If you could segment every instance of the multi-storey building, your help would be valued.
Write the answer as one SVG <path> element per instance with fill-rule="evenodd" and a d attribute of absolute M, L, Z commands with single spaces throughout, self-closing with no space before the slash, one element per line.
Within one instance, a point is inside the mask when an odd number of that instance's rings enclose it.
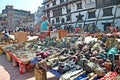
<path fill-rule="evenodd" d="M 0 14 L 0 30 L 2 30 L 6 28 L 7 26 L 8 21 L 7 20 L 7 14 Z"/>
<path fill-rule="evenodd" d="M 35 18 L 34 14 L 30 14 L 30 15 L 24 18 L 21 18 L 19 21 L 19 26 L 23 28 L 26 28 L 32 26 L 30 25 L 34 25 Z"/>
<path fill-rule="evenodd" d="M 38 7 L 38 9 L 35 13 L 35 23 L 34 21 L 35 25 L 34 25 L 36 29 L 36 31 L 39 31 L 39 29 L 41 25 L 42 19 L 43 14 L 44 16 L 43 9 L 44 11 L 44 6 L 40 7 Z"/>
<path fill-rule="evenodd" d="M 102 31 L 105 31 L 107 27 L 108 26 L 112 26 L 110 25 L 116 26 L 120 26 L 120 0 L 45 0 L 43 3 L 45 7 L 45 11 L 44 9 L 45 14 L 49 19 L 52 26 L 59 26 L 59 27 L 63 25 L 67 25 L 75 27 L 81 27 L 85 29 L 85 28 L 89 28 L 87 27 L 92 24 L 93 25 L 94 25 L 99 29 Z"/>
<path fill-rule="evenodd" d="M 36 25 L 40 23 L 41 23 L 42 19 L 43 14 L 44 16 L 43 9 L 44 11 L 44 6 L 40 7 L 38 7 L 38 9 L 35 13 L 35 23 Z"/>
<path fill-rule="evenodd" d="M 32 14 L 29 13 L 31 12 L 29 11 L 22 10 L 14 9 L 13 6 L 9 5 L 7 6 L 6 7 L 3 11 L 2 9 L 2 14 L 5 14 L 3 13 L 7 14 L 8 23 L 7 27 L 8 25 L 8 29 L 15 29 L 15 27 L 19 27 L 21 22 L 19 21 L 23 21 L 21 20 L 28 17 Z M 32 16 L 32 18 L 33 18 L 33 17 Z"/>

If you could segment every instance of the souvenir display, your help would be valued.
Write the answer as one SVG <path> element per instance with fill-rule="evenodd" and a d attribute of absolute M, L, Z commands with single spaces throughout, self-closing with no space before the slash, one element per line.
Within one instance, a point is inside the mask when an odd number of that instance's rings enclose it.
<path fill-rule="evenodd" d="M 46 38 L 45 40 L 41 40 L 37 39 L 36 40 L 28 41 L 21 43 L 16 43 L 5 46 L 3 48 L 5 52 L 11 52 L 12 57 L 13 61 L 13 66 L 18 66 L 19 64 L 20 73 L 22 74 L 29 70 L 31 67 L 30 65 L 34 65 L 36 80 L 46 80 L 46 71 L 51 69 L 54 70 L 60 74 L 59 80 L 101 80 L 105 80 L 109 79 L 110 80 L 114 80 L 119 74 L 120 76 L 120 54 L 119 47 L 120 43 L 117 42 L 116 38 L 110 37 L 102 37 L 102 35 L 98 35 L 98 40 L 94 41 L 85 42 L 85 36 L 75 37 L 77 36 L 70 37 L 66 37 L 58 40 L 57 38 Z M 44 64 L 44 67 L 41 67 L 42 63 L 41 62 L 45 63 Z M 41 75 L 41 77 L 38 76 Z"/>

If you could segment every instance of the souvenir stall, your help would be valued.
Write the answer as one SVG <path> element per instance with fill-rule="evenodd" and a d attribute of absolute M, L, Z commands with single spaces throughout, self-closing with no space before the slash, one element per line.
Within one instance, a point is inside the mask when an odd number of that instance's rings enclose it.
<path fill-rule="evenodd" d="M 19 66 L 20 73 L 23 74 L 29 71 L 34 69 L 35 76 L 35 80 L 47 80 L 47 76 L 49 76 L 51 72 L 53 74 L 55 78 L 54 80 L 116 80 L 114 79 L 119 80 L 120 76 L 120 43 L 116 37 L 117 36 L 111 35 L 111 36 L 99 34 L 93 34 L 97 36 L 93 37 L 94 36 L 90 34 L 72 35 L 68 34 L 68 33 L 69 32 L 60 30 L 61 31 L 56 32 L 52 32 L 50 36 L 43 39 L 39 39 L 41 38 L 40 36 L 37 38 L 33 40 L 16 43 L 13 43 L 9 45 L 2 47 L 7 56 L 8 61 L 12 61 L 14 67 L 15 66 Z"/>

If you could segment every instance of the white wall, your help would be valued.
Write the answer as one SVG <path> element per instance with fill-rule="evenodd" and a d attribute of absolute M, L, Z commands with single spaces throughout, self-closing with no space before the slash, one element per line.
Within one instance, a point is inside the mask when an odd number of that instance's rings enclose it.
<path fill-rule="evenodd" d="M 71 12 L 73 12 L 77 11 L 77 6 L 74 2 L 72 5 L 71 3 Z"/>
<path fill-rule="evenodd" d="M 71 12 L 72 12 L 78 11 L 78 12 L 74 13 L 71 14 L 71 17 L 72 21 L 68 21 L 67 23 L 71 22 L 76 22 L 77 18 L 75 17 L 78 16 L 79 13 L 82 15 L 84 16 L 82 18 L 85 22 L 85 19 L 87 14 L 87 19 L 86 20 L 97 20 L 97 17 L 100 18 L 98 19 L 103 19 L 113 18 L 113 16 L 105 16 L 107 17 L 103 17 L 103 9 L 98 9 L 97 8 L 95 13 L 96 17 L 96 18 L 92 18 L 88 19 L 88 15 L 87 11 L 80 11 L 80 13 L 79 10 L 89 9 L 90 8 L 95 8 L 95 0 L 92 0 L 92 2 L 91 4 L 89 0 L 85 0 L 88 2 L 86 4 L 84 0 L 82 0 L 82 9 L 78 9 L 77 11 L 77 5 L 76 3 L 68 4 L 71 5 Z M 112 22 L 114 21 L 112 19 L 110 20 L 99 20 L 97 23 L 97 27 L 102 31 L 103 31 L 104 25 L 101 23 Z M 62 14 L 67 14 L 66 10 L 66 6 L 62 6 Z M 118 25 L 120 26 L 120 19 L 116 19 L 115 22 L 115 26 Z M 120 17 L 120 5 L 118 9 L 117 10 L 117 14 L 116 12 L 117 17 Z M 60 22 L 61 24 L 61 19 L 64 18 L 66 23 L 66 15 L 62 15 L 64 16 L 59 16 L 60 18 Z M 116 7 L 117 6 L 111 6 L 109 7 L 113 7 L 112 12 L 113 15 L 115 15 L 114 14 Z M 60 4 L 60 0 L 56 0 L 56 5 L 59 5 Z M 51 9 L 50 13 L 50 17 L 53 17 L 53 13 Z M 92 23 L 97 21 L 92 21 L 90 22 L 86 22 L 86 24 Z M 54 19 L 56 25 L 56 18 L 52 18 L 51 19 L 52 22 L 52 19 Z M 52 2 L 48 3 L 50 4 L 50 7 L 52 7 Z M 77 23 L 77 25 L 80 24 L 82 24 L 83 26 L 84 22 L 81 23 Z M 70 25 L 75 26 L 75 23 Z M 100 10 L 100 14 L 99 14 L 99 10 Z M 98 13 L 99 15 L 99 17 L 98 17 Z"/>
<path fill-rule="evenodd" d="M 116 19 L 115 22 L 115 26 L 120 26 L 120 19 Z"/>
<path fill-rule="evenodd" d="M 66 14 L 66 7 L 64 5 L 62 8 L 62 14 Z"/>
<path fill-rule="evenodd" d="M 120 17 L 120 5 L 118 5 L 116 16 L 116 17 Z"/>

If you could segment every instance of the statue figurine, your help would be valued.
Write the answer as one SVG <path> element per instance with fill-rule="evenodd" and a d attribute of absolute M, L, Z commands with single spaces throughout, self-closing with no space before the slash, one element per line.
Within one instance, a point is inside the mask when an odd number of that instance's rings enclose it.
<path fill-rule="evenodd" d="M 98 32 L 97 39 L 98 40 L 102 40 L 102 35 L 99 33 Z"/>

